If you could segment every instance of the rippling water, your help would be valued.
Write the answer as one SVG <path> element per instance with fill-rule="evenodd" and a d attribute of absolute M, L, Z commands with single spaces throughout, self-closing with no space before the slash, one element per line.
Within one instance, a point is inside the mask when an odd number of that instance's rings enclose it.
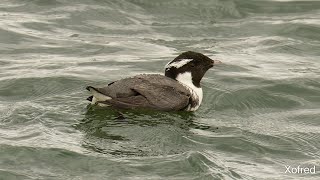
<path fill-rule="evenodd" d="M 216 0 L 90 0 L 1 0 L 0 5 L 0 174 L 0 179 L 169 179 L 319 179 L 320 173 L 320 42 L 320 1 Z M 162 73 L 165 64 L 180 53 L 187 50 L 198 51 L 225 63 L 208 72 L 202 83 L 204 90 L 204 102 L 196 113 L 124 112 L 124 118 L 119 118 L 115 112 L 89 106 L 85 99 L 88 95 L 84 88 L 87 84 L 102 85 L 114 80 L 141 73 Z M 298 167 L 316 167 L 316 174 L 295 174 L 285 173 L 285 166 Z"/>

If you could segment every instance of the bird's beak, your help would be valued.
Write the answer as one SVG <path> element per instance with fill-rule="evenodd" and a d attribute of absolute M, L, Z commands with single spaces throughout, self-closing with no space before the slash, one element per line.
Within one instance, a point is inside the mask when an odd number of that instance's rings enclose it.
<path fill-rule="evenodd" d="M 213 66 L 218 64 L 222 64 L 222 62 L 218 60 L 212 60 L 210 66 L 210 67 L 214 67 Z"/>
<path fill-rule="evenodd" d="M 222 62 L 218 60 L 213 60 L 213 64 L 215 65 L 220 64 L 222 64 Z"/>

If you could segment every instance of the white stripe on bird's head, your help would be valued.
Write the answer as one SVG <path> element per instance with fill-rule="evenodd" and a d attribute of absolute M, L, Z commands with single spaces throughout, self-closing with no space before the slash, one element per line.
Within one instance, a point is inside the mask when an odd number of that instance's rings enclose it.
<path fill-rule="evenodd" d="M 193 60 L 194 59 L 181 59 L 178 61 L 172 62 L 172 61 L 168 63 L 165 67 L 166 70 L 171 68 L 174 67 L 177 69 L 185 65 Z"/>

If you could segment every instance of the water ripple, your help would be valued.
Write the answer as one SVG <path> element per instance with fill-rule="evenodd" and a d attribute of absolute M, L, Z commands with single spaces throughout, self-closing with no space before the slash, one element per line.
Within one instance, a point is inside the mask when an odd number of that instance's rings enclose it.
<path fill-rule="evenodd" d="M 207 1 L 175 0 L 171 1 L 141 0 L 110 1 L 24 0 L 2 0 L 0 4 L 0 152 L 0 177 L 7 179 L 259 179 L 318 179 L 317 175 L 304 174 L 294 175 L 284 174 L 286 165 L 319 166 L 319 119 L 320 95 L 319 32 L 319 1 L 239 0 L 221 1 L 215 0 Z M 214 68 L 207 73 L 202 82 L 204 97 L 201 107 L 195 113 L 149 112 L 124 111 L 121 116 L 117 111 L 91 107 L 85 99 L 88 95 L 84 88 L 88 84 L 100 86 L 121 78 L 141 73 L 163 73 L 163 66 L 178 54 L 187 50 L 199 51 L 215 59 L 221 60 L 223 64 Z"/>

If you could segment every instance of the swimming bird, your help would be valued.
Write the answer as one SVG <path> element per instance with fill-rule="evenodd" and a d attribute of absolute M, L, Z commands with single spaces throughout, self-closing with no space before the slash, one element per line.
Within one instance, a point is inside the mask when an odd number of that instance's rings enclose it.
<path fill-rule="evenodd" d="M 211 59 L 203 54 L 191 51 L 187 51 L 179 55 L 165 66 L 165 75 L 155 74 L 142 74 L 112 82 L 105 87 L 97 88 L 92 86 L 88 86 L 85 88 L 93 94 L 87 98 L 92 104 L 96 104 L 100 106 L 109 106 L 121 109 L 151 109 L 165 111 L 194 111 L 198 109 L 203 99 L 203 93 L 200 82 L 206 72 L 216 64 L 221 63 L 220 61 Z"/>

